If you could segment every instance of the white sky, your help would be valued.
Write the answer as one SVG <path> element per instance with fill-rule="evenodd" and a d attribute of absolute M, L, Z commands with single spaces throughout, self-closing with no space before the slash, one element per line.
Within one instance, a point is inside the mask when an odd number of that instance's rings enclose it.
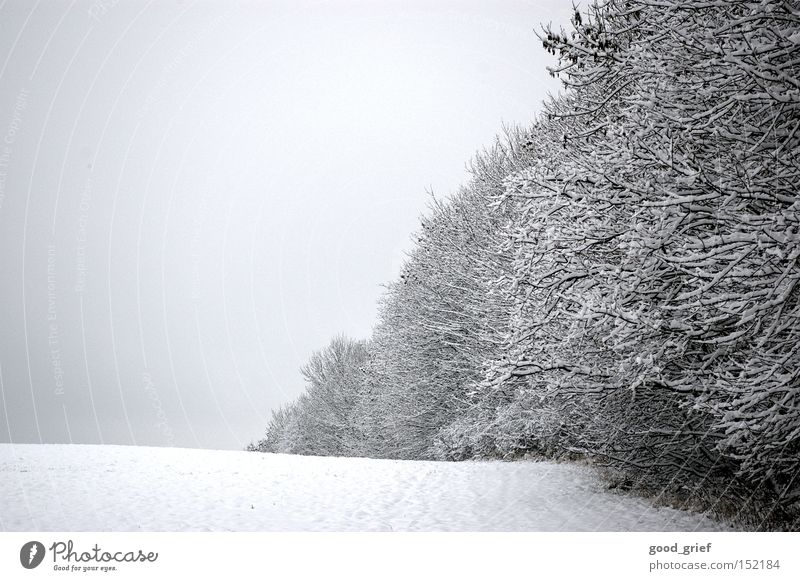
<path fill-rule="evenodd" d="M 374 322 L 381 284 L 396 276 L 427 199 L 426 189 L 445 196 L 466 180 L 465 163 L 500 130 L 502 123 L 529 123 L 547 94 L 559 90 L 544 68 L 554 63 L 532 32 L 542 22 L 566 23 L 572 10 L 570 1 L 492 2 L 261 2 L 19 1 L 0 3 L 0 249 L 0 441 L 104 443 L 240 448 L 261 436 L 271 408 L 291 400 L 304 388 L 297 368 L 337 332 L 366 338 Z"/>

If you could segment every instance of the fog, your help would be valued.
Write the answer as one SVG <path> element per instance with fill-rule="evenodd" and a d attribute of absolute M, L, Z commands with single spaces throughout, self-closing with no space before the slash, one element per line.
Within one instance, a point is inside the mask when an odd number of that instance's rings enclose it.
<path fill-rule="evenodd" d="M 467 180 L 466 162 L 507 124 L 531 122 L 547 94 L 559 89 L 544 67 L 555 64 L 533 33 L 541 22 L 567 22 L 570 2 L 151 2 L 106 0 L 65 2 L 24 0 L 0 4 L 0 442 L 103 443 L 238 449 L 262 435 L 270 411 L 303 391 L 299 366 L 338 333 L 367 338 L 383 283 L 396 276 L 431 191 L 444 197 Z"/>

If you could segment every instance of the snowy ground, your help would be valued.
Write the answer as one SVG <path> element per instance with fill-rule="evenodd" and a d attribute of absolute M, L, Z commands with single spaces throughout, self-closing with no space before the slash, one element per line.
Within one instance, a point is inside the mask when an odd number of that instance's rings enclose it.
<path fill-rule="evenodd" d="M 529 462 L 483 462 L 445 463 L 290 456 L 230 451 L 110 446 L 24 445 L 0 444 L 0 529 L 12 531 L 546 531 L 663 531 L 726 530 L 725 526 L 698 515 L 653 506 L 646 501 L 607 492 L 591 469 L 580 466 Z"/>

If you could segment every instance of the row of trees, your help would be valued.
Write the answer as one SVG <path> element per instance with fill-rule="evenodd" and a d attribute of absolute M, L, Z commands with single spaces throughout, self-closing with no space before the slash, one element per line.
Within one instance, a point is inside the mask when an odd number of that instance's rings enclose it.
<path fill-rule="evenodd" d="M 252 450 L 313 455 L 348 456 L 360 449 L 363 432 L 356 414 L 356 407 L 362 398 L 365 367 L 368 358 L 367 343 L 336 336 L 323 351 L 314 354 L 306 365 L 300 369 L 306 383 L 306 391 L 295 401 L 274 411 L 263 440 L 248 448 Z"/>
<path fill-rule="evenodd" d="M 434 201 L 399 280 L 389 284 L 373 336 L 366 344 L 337 339 L 308 365 L 325 367 L 333 352 L 351 350 L 340 373 L 306 373 L 310 389 L 299 401 L 276 414 L 258 450 L 305 453 L 453 459 L 531 454 L 546 457 L 578 455 L 612 466 L 640 486 L 726 497 L 764 517 L 796 518 L 800 495 L 800 274 L 800 11 L 793 1 L 605 0 L 574 16 L 571 32 L 542 30 L 543 47 L 558 58 L 552 73 L 561 77 L 566 91 L 549 102 L 531 129 L 509 129 L 473 162 L 471 182 L 444 202 Z"/>

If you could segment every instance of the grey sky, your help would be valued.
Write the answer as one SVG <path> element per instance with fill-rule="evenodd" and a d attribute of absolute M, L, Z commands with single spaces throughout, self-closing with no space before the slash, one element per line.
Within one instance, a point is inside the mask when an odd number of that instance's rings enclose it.
<path fill-rule="evenodd" d="M 465 163 L 500 130 L 502 123 L 529 123 L 547 94 L 559 90 L 544 68 L 553 63 L 532 32 L 540 22 L 567 22 L 572 4 L 565 0 L 518 2 L 253 2 L 23 1 L 0 3 L 0 425 L 0 441 L 102 443 L 240 448 L 261 435 L 271 408 L 293 399 L 303 387 L 297 368 L 336 333 L 366 338 L 373 323 L 381 283 L 395 277 L 427 200 L 426 188 L 445 196 L 465 181 Z"/>

